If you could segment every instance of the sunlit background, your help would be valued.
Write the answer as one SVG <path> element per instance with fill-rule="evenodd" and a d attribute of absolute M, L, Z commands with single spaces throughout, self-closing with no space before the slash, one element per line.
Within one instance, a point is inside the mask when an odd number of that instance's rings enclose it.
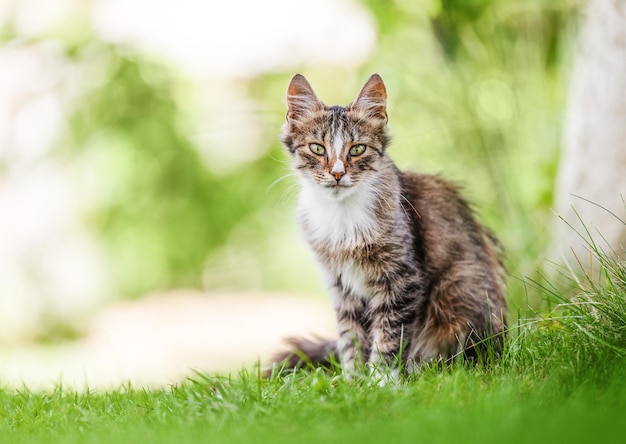
<path fill-rule="evenodd" d="M 192 368 L 210 371 L 235 370 L 265 355 L 284 334 L 332 332 L 333 319 L 317 269 L 292 217 L 297 187 L 277 138 L 285 115 L 285 87 L 294 72 L 304 73 L 325 102 L 344 104 L 352 100 L 369 73 L 380 72 L 388 86 L 390 126 L 394 139 L 390 154 L 401 168 L 441 174 L 462 184 L 481 217 L 501 238 L 507 250 L 513 313 L 536 303 L 514 281 L 536 269 L 546 249 L 561 138 L 561 127 L 580 5 L 578 1 L 449 0 L 1 0 L 0 15 L 0 384 L 116 384 L 127 378 L 148 384 L 172 381 Z"/>

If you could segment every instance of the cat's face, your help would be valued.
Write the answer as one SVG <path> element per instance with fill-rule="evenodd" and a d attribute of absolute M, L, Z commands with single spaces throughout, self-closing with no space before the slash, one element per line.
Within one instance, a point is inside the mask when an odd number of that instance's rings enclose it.
<path fill-rule="evenodd" d="M 341 200 L 350 195 L 363 183 L 373 183 L 389 140 L 386 130 L 387 117 L 386 112 L 386 91 L 382 79 L 376 73 L 366 83 L 355 101 L 345 107 L 337 106 L 330 107 L 320 102 L 303 75 L 295 75 L 288 88 L 288 106 L 287 121 L 284 127 L 282 141 L 291 154 L 296 172 L 307 186 L 312 186 L 315 191 L 336 200 Z"/>

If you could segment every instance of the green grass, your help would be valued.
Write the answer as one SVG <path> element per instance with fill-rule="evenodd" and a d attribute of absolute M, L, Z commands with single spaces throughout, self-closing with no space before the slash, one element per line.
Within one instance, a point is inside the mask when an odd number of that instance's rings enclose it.
<path fill-rule="evenodd" d="M 233 379 L 203 377 L 166 390 L 147 391 L 129 388 L 107 393 L 76 393 L 58 389 L 52 393 L 4 392 L 1 396 L 1 432 L 4 442 L 134 442 L 142 439 L 148 442 L 406 442 L 462 442 L 507 441 L 522 442 L 585 441 L 618 437 L 626 432 L 626 386 L 621 382 L 626 372 L 615 370 L 606 381 L 582 377 L 577 384 L 564 383 L 555 377 L 513 372 L 499 367 L 492 372 L 455 367 L 446 371 L 428 371 L 420 378 L 397 386 L 381 387 L 374 385 L 351 384 L 319 373 L 301 373 L 289 378 L 265 382 L 244 373 Z"/>
<path fill-rule="evenodd" d="M 375 380 L 362 379 L 353 381 L 317 370 L 274 376 L 269 380 L 260 379 L 258 369 L 244 370 L 232 377 L 199 374 L 178 385 L 159 390 L 150 390 L 128 386 L 105 392 L 77 392 L 59 387 L 52 392 L 6 389 L 0 391 L 0 434 L 3 442 L 87 443 L 144 442 L 156 443 L 205 442 L 232 443 L 269 442 L 277 443 L 378 442 L 478 443 L 493 442 L 623 442 L 626 431 L 626 264 L 612 254 L 601 253 L 596 245 L 590 244 L 596 253 L 596 279 L 581 272 L 570 279 L 570 289 L 564 293 L 546 284 L 532 284 L 549 298 L 552 306 L 546 315 L 520 321 L 511 329 L 505 355 L 493 365 L 469 367 L 457 362 L 449 366 L 433 365 L 396 383 L 380 387 Z"/>

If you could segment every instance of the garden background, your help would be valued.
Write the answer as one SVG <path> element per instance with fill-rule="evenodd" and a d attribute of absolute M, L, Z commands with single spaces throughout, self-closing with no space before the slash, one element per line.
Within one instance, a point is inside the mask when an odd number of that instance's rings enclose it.
<path fill-rule="evenodd" d="M 539 279 L 547 258 L 558 260 L 563 251 L 551 250 L 554 233 L 568 229 L 553 212 L 567 99 L 584 4 L 573 0 L 424 0 L 354 1 L 248 0 L 211 1 L 125 0 L 2 0 L 0 8 L 0 383 L 49 387 L 61 382 L 74 386 L 115 386 L 127 380 L 156 385 L 176 381 L 192 370 L 230 372 L 266 356 L 285 334 L 312 333 L 333 334 L 333 318 L 317 266 L 297 230 L 293 210 L 298 187 L 278 138 L 285 113 L 285 88 L 293 73 L 303 73 L 326 103 L 349 103 L 372 71 L 380 73 L 388 86 L 390 129 L 394 139 L 389 153 L 401 168 L 439 174 L 462 184 L 481 219 L 500 237 L 506 249 L 511 320 L 539 317 L 552 309 L 544 294 L 526 286 L 526 278 Z"/>

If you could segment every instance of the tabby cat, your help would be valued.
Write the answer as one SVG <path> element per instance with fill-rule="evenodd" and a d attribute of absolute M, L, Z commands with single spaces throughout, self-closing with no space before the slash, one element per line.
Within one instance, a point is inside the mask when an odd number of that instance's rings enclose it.
<path fill-rule="evenodd" d="M 361 374 L 365 365 L 374 368 L 396 368 L 400 362 L 407 369 L 433 359 L 447 361 L 459 355 L 471 360 L 502 349 L 506 305 L 503 293 L 503 269 L 497 241 L 476 219 L 469 205 L 460 195 L 456 186 L 438 177 L 399 171 L 387 154 L 390 138 L 387 132 L 386 88 L 381 77 L 375 73 L 369 78 L 354 101 L 346 106 L 327 106 L 319 100 L 305 78 L 298 74 L 292 78 L 287 91 L 288 110 L 281 140 L 290 155 L 301 186 L 298 211 L 301 228 L 323 270 L 332 298 L 337 317 L 338 341 L 291 339 L 291 350 L 275 357 L 289 369 L 308 363 L 327 365 L 334 358 L 348 374 Z"/>

